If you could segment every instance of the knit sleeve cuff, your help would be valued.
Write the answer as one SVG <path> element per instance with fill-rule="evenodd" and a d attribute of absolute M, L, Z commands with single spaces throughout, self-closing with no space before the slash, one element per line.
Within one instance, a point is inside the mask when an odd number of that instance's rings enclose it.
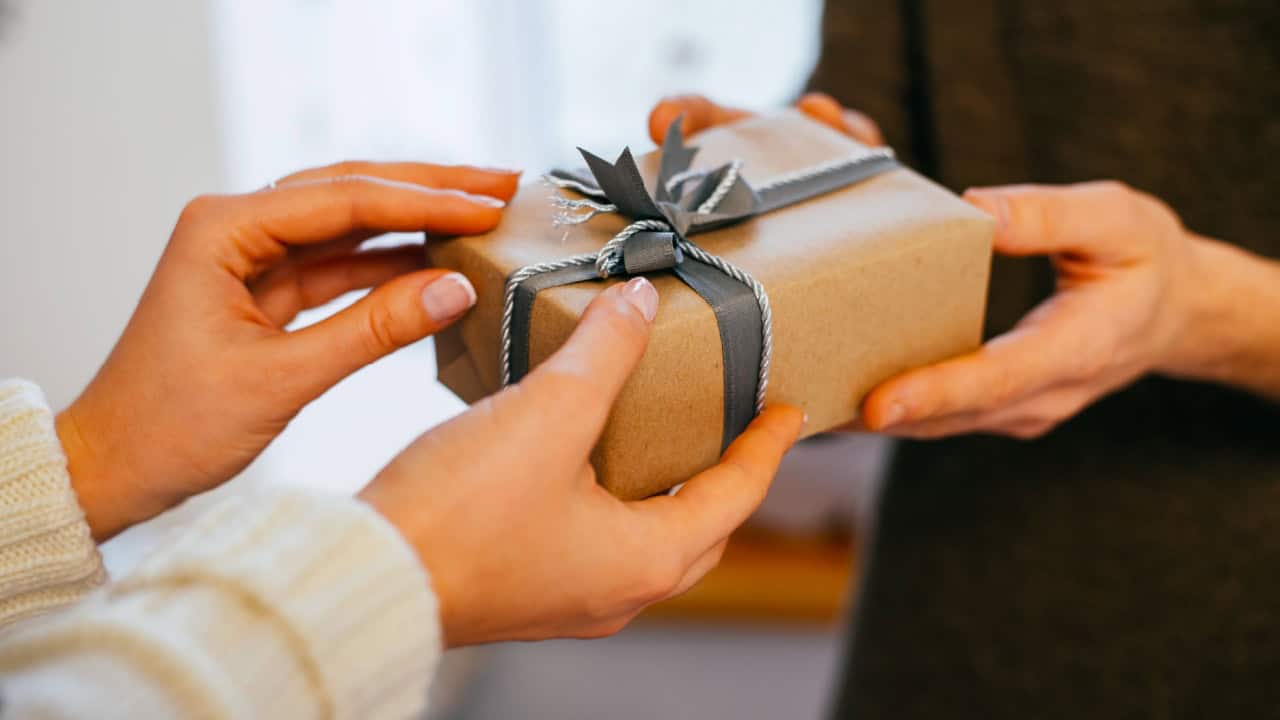
<path fill-rule="evenodd" d="M 105 570 L 73 490 L 55 430 L 53 416 L 39 388 L 24 380 L 0 380 L 0 626 L 74 602 L 105 580 Z"/>
<path fill-rule="evenodd" d="M 112 588 L 109 596 L 123 601 L 129 594 L 153 594 L 166 588 L 193 587 L 216 588 L 269 621 L 321 698 L 334 717 L 408 717 L 421 710 L 442 648 L 436 600 L 418 557 L 391 525 L 370 507 L 352 499 L 289 492 L 232 497 L 215 507 L 191 528 Z M 254 673 L 238 658 L 261 649 L 261 637 L 230 638 L 223 634 L 205 649 L 246 695 L 263 697 L 262 708 L 281 690 L 260 673 Z"/>

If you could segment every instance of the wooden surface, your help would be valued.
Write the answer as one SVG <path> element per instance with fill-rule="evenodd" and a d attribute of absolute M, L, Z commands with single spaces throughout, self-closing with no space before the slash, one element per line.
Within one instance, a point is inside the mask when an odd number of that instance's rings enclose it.
<path fill-rule="evenodd" d="M 826 624 L 835 623 L 843 612 L 858 559 L 855 544 L 847 537 L 837 535 L 802 537 L 787 536 L 749 529 L 740 530 L 731 540 L 721 563 L 686 594 L 651 607 L 641 618 L 645 620 L 666 621 L 673 620 L 787 622 Z"/>

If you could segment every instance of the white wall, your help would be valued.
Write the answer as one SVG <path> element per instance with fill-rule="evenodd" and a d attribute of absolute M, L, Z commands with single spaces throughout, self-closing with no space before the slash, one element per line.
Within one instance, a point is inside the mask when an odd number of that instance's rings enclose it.
<path fill-rule="evenodd" d="M 68 403 L 96 370 L 126 322 L 184 202 L 193 195 L 223 187 L 207 10 L 204 2 L 156 0 L 105 3 L 94 0 L 8 0 L 0 22 L 0 236 L 0 376 L 21 375 L 40 382 L 56 408 Z"/>

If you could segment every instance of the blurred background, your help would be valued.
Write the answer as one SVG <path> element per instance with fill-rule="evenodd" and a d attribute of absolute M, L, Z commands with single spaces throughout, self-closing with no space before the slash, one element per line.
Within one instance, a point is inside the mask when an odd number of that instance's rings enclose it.
<path fill-rule="evenodd" d="M 55 407 L 65 406 L 92 376 L 124 325 L 185 202 L 199 193 L 251 191 L 295 169 L 347 159 L 412 159 L 527 168 L 530 176 L 556 163 L 572 163 L 575 145 L 610 154 L 625 145 L 648 151 L 645 120 L 650 106 L 664 94 L 698 90 L 735 104 L 764 110 L 796 98 L 817 59 L 821 0 L 624 0 L 271 0 L 0 0 L 0 78 L 6 103 L 0 119 L 0 306 L 4 313 L 3 373 L 37 380 Z M 655 609 L 625 632 L 606 641 L 504 645 L 450 653 L 434 693 L 433 718 L 818 718 L 838 661 L 839 619 L 857 568 L 856 540 L 888 448 L 866 437 L 813 439 L 794 451 L 763 510 L 734 541 L 722 565 L 688 595 Z M 437 383 L 430 340 L 367 367 L 308 408 L 251 468 L 219 494 L 257 483 L 298 484 L 333 492 L 353 492 L 415 435 L 463 409 L 461 403 Z M 104 550 L 113 573 L 125 571 L 162 536 L 209 500 L 206 496 L 115 539 Z M 311 323 L 351 297 L 301 319 Z"/>

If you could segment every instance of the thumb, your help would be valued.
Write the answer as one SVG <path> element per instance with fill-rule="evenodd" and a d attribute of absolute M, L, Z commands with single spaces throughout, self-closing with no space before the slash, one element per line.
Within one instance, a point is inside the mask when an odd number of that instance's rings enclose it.
<path fill-rule="evenodd" d="M 765 409 L 726 450 L 718 464 L 698 474 L 685 483 L 674 496 L 660 496 L 632 503 L 632 507 L 649 514 L 657 521 L 655 528 L 661 538 L 654 543 L 653 548 L 674 547 L 689 566 L 726 538 L 752 514 L 764 500 L 784 455 L 799 437 L 805 421 L 805 414 L 798 408 L 777 404 Z"/>
<path fill-rule="evenodd" d="M 452 324 L 476 303 L 476 291 L 463 274 L 437 269 L 429 269 L 400 276 L 380 285 L 349 307 L 315 324 L 289 334 L 284 340 L 300 361 L 293 366 L 307 368 L 306 376 L 302 381 L 304 392 L 311 397 L 316 397 L 350 374 L 392 352 L 424 338 Z"/>
<path fill-rule="evenodd" d="M 646 278 L 636 277 L 624 284 L 614 285 L 599 294 L 585 310 L 575 330 L 562 347 L 521 381 L 519 394 L 526 406 L 542 417 L 572 417 L 574 422 L 564 424 L 573 428 L 571 441 L 586 447 L 592 446 L 602 429 L 615 400 L 643 355 L 659 302 L 657 291 Z"/>
<path fill-rule="evenodd" d="M 1140 197 L 1125 186 L 1111 181 L 1097 181 L 1063 186 L 1021 185 L 968 189 L 963 199 L 996 219 L 995 249 L 1004 255 L 1019 256 L 1068 253 L 1101 261 L 1121 261 L 1134 250 L 1134 243 L 1117 242 L 1117 238 L 1141 237 L 1133 220 L 1140 215 Z"/>

